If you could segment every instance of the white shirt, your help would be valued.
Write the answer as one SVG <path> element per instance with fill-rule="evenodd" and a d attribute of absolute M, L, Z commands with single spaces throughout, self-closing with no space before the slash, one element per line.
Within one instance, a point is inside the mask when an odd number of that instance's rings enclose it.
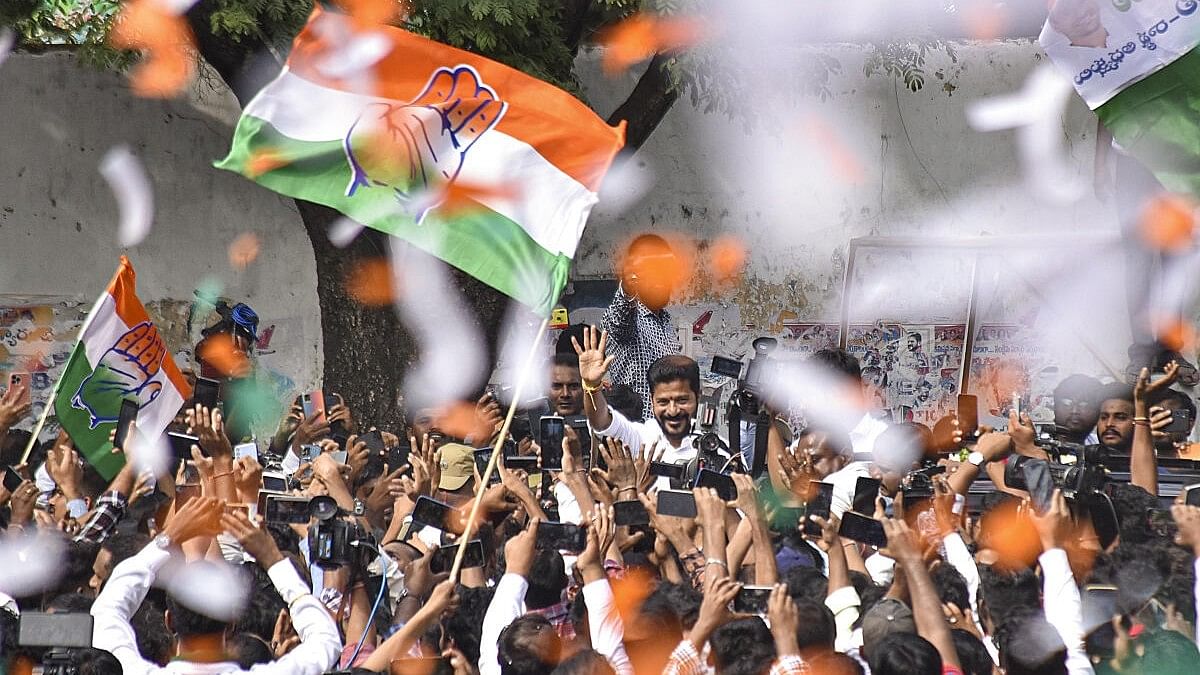
<path fill-rule="evenodd" d="M 683 463 L 695 458 L 698 451 L 693 445 L 694 435 L 685 436 L 678 447 L 673 446 L 666 439 L 657 421 L 652 418 L 644 422 L 631 422 L 619 412 L 610 407 L 611 423 L 604 429 L 592 429 L 597 436 L 616 438 L 624 443 L 636 458 L 647 448 L 652 456 L 662 449 L 663 453 L 661 461 L 665 463 Z M 658 489 L 670 489 L 670 479 L 660 476 L 653 486 Z"/>
<path fill-rule="evenodd" d="M 200 663 L 173 661 L 163 668 L 143 659 L 139 653 L 130 620 L 141 604 L 159 569 L 170 560 L 171 554 L 152 542 L 136 555 L 114 567 L 110 578 L 92 606 L 91 613 L 94 618 L 93 646 L 110 652 L 119 660 L 125 675 L 148 675 L 152 673 L 189 674 L 201 675 L 251 672 L 262 675 L 319 675 L 335 665 L 342 648 L 337 628 L 327 611 L 310 593 L 288 559 L 281 560 L 268 570 L 268 576 L 288 606 L 294 627 L 301 640 L 301 644 L 279 660 L 253 666 L 249 671 L 244 671 L 234 662 Z"/>
<path fill-rule="evenodd" d="M 849 433 L 849 437 L 855 454 L 859 457 L 873 455 L 876 439 L 889 427 L 888 423 L 871 415 L 870 413 L 866 413 Z"/>
<path fill-rule="evenodd" d="M 826 476 L 822 482 L 834 484 L 831 505 L 831 514 L 839 519 L 844 512 L 851 509 L 857 482 L 859 477 L 870 477 L 870 462 L 864 461 L 857 461 L 848 464 L 840 470 Z M 873 514 L 863 514 L 869 516 Z"/>
<path fill-rule="evenodd" d="M 1067 555 L 1064 550 L 1056 548 L 1043 552 L 1038 558 L 1043 578 L 1043 610 L 1046 621 L 1054 627 L 1067 649 L 1066 669 L 1069 675 L 1089 675 L 1095 673 L 1092 664 L 1085 650 L 1081 597 L 1070 567 Z"/>

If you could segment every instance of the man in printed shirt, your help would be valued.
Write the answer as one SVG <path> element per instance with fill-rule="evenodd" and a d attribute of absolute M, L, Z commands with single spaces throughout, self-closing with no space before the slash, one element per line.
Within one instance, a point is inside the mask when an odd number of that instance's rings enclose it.
<path fill-rule="evenodd" d="M 663 356 L 680 353 L 682 348 L 670 314 L 664 307 L 669 303 L 679 276 L 676 271 L 680 263 L 667 242 L 657 235 L 642 235 L 630 245 L 618 289 L 604 316 L 602 327 L 609 334 L 612 359 L 611 376 L 613 383 L 629 385 L 641 396 L 644 418 L 650 419 L 652 412 L 651 393 L 645 376 L 651 364 Z"/>

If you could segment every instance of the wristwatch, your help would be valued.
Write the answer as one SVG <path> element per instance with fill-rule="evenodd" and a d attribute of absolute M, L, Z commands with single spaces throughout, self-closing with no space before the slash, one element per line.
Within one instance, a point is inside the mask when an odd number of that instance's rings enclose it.
<path fill-rule="evenodd" d="M 162 550 L 166 551 L 170 549 L 172 543 L 169 535 L 164 532 L 156 536 L 154 540 L 155 545 Z"/>
<path fill-rule="evenodd" d="M 987 462 L 986 457 L 980 452 L 976 450 L 970 452 L 967 458 L 967 462 L 977 467 L 980 467 Z"/>

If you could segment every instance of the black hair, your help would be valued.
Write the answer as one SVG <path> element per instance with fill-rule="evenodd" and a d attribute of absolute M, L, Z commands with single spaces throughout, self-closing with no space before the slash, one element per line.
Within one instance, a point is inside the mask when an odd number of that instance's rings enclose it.
<path fill-rule="evenodd" d="M 552 675 L 615 675 L 615 670 L 604 656 L 592 649 L 583 649 L 561 663 L 552 671 Z"/>
<path fill-rule="evenodd" d="M 179 639 L 201 635 L 214 635 L 226 633 L 228 626 L 225 622 L 189 608 L 172 595 L 168 595 L 166 603 L 170 618 L 170 628 Z M 187 564 L 210 567 L 215 564 L 205 561 L 198 561 Z"/>
<path fill-rule="evenodd" d="M 987 616 L 991 619 L 993 626 L 997 626 L 1007 617 L 1024 609 L 1041 610 L 1041 585 L 1036 575 L 1031 569 L 1025 568 L 1011 571 L 1001 570 L 991 566 L 980 566 L 979 610 L 982 619 Z"/>
<path fill-rule="evenodd" d="M 934 644 L 914 633 L 894 632 L 886 635 L 870 648 L 867 661 L 872 675 L 942 675 L 942 659 Z"/>
<path fill-rule="evenodd" d="M 861 365 L 858 358 L 843 349 L 823 349 L 813 353 L 806 361 L 831 373 L 838 374 L 861 381 L 862 373 Z"/>
<path fill-rule="evenodd" d="M 805 660 L 810 667 L 810 672 L 822 675 L 864 675 L 863 666 L 855 659 L 841 652 L 827 652 Z"/>
<path fill-rule="evenodd" d="M 556 550 L 537 550 L 528 577 L 529 586 L 526 596 L 526 603 L 529 609 L 543 609 L 563 601 L 562 593 L 569 583 L 565 570 L 565 563 L 561 555 Z"/>
<path fill-rule="evenodd" d="M 853 445 L 848 434 L 844 431 L 828 427 L 824 427 L 818 424 L 811 424 L 797 435 L 798 441 L 813 435 L 819 434 L 825 437 L 824 443 L 840 456 L 853 459 L 854 452 Z"/>
<path fill-rule="evenodd" d="M 1180 409 L 1184 409 L 1188 411 L 1191 419 L 1196 420 L 1197 407 L 1191 396 L 1184 392 L 1177 390 L 1168 388 L 1154 393 L 1150 396 L 1148 401 L 1150 405 L 1161 405 L 1168 401 L 1175 401 Z"/>
<path fill-rule="evenodd" d="M 1082 399 L 1094 403 L 1099 403 L 1098 397 L 1102 386 L 1098 380 L 1090 376 L 1079 374 L 1071 374 L 1058 384 L 1054 390 L 1053 397 L 1055 401 L 1066 398 Z"/>
<path fill-rule="evenodd" d="M 828 580 L 822 572 L 812 567 L 800 566 L 795 566 L 785 572 L 780 581 L 786 585 L 788 594 L 796 601 L 807 600 L 822 603 L 827 594 Z"/>
<path fill-rule="evenodd" d="M 644 600 L 642 611 L 655 611 L 664 606 L 670 610 L 678 619 L 679 628 L 690 630 L 697 620 L 703 597 L 701 593 L 689 584 L 676 584 L 664 581 L 659 583 L 652 593 Z"/>
<path fill-rule="evenodd" d="M 244 564 L 241 569 L 252 578 L 252 593 L 250 601 L 236 623 L 236 632 L 241 633 L 249 633 L 265 640 L 272 639 L 275 626 L 281 611 L 287 606 L 264 570 L 258 564 Z"/>
<path fill-rule="evenodd" d="M 14 466 L 21 463 L 20 459 L 32 435 L 30 431 L 18 429 L 9 429 L 3 437 L 0 437 L 0 464 L 7 466 Z"/>
<path fill-rule="evenodd" d="M 588 326 L 584 323 L 570 324 L 567 328 L 562 329 L 556 341 L 555 348 L 555 353 L 566 353 L 575 354 L 574 347 L 570 339 L 574 337 L 582 346 L 585 332 Z"/>
<path fill-rule="evenodd" d="M 130 623 L 134 631 L 138 650 L 142 657 L 161 666 L 166 666 L 172 657 L 173 639 L 165 623 L 164 611 L 166 602 L 160 593 L 149 593 L 132 617 Z M 160 589 L 150 589 L 155 592 Z"/>
<path fill-rule="evenodd" d="M 710 641 L 711 651 L 717 675 L 761 675 L 767 673 L 776 656 L 774 641 L 770 631 L 760 617 L 754 617 L 732 621 L 713 632 Z"/>
<path fill-rule="evenodd" d="M 101 544 L 100 548 L 111 555 L 111 566 L 113 567 L 134 556 L 149 544 L 151 540 L 149 535 L 135 530 L 129 531 L 118 530 L 106 538 Z"/>
<path fill-rule="evenodd" d="M 89 647 L 73 649 L 69 652 L 71 663 L 75 668 L 71 671 L 78 675 L 122 675 L 123 669 L 119 661 L 114 655 L 107 651 Z"/>
<path fill-rule="evenodd" d="M 55 597 L 46 605 L 46 610 L 57 613 L 88 613 L 92 607 L 93 599 L 85 594 L 75 592 L 61 594 Z"/>
<path fill-rule="evenodd" d="M 498 640 L 498 659 L 502 675 L 540 675 L 554 668 L 560 659 L 562 648 L 561 641 L 554 628 L 545 617 L 535 614 L 525 614 L 515 620 L 502 630 Z M 549 635 L 548 645 L 550 649 L 545 653 L 533 650 L 532 640 L 539 635 Z"/>
<path fill-rule="evenodd" d="M 965 612 L 971 607 L 968 587 L 965 578 L 951 565 L 943 561 L 935 565 L 930 571 L 930 577 L 942 603 L 953 603 Z"/>
<path fill-rule="evenodd" d="M 1127 483 L 1115 482 L 1111 486 L 1110 498 L 1116 515 L 1122 544 L 1134 544 L 1148 542 L 1155 534 L 1150 525 L 1149 512 L 1159 507 L 1158 498 L 1141 487 Z"/>
<path fill-rule="evenodd" d="M 641 421 L 643 417 L 643 406 L 641 397 L 633 388 L 626 384 L 620 383 L 614 383 L 610 389 L 605 393 L 605 397 L 611 407 L 631 421 Z"/>
<path fill-rule="evenodd" d="M 94 565 L 95 559 L 100 549 L 100 544 L 92 542 L 80 542 L 66 541 L 66 554 L 62 569 L 62 575 L 56 588 L 61 592 L 72 592 L 88 587 L 94 572 Z"/>
<path fill-rule="evenodd" d="M 680 354 L 673 354 L 660 357 L 652 363 L 647 371 L 647 379 L 652 396 L 657 385 L 684 380 L 698 397 L 701 391 L 699 365 L 694 359 Z"/>
<path fill-rule="evenodd" d="M 568 352 L 560 351 L 553 354 L 551 361 L 551 365 L 565 367 L 578 370 L 579 365 L 578 355 L 572 350 Z"/>
<path fill-rule="evenodd" d="M 959 628 L 954 628 L 951 632 L 956 652 L 964 675 L 993 675 L 993 662 L 990 654 L 981 640 L 969 631 Z"/>
<path fill-rule="evenodd" d="M 799 617 L 797 636 L 798 645 L 802 655 L 807 660 L 811 654 L 818 654 L 834 650 L 837 629 L 832 611 L 822 602 L 816 602 L 809 600 L 802 600 L 795 603 Z"/>
<path fill-rule="evenodd" d="M 108 481 L 90 464 L 85 464 L 81 475 L 81 479 L 79 487 L 84 496 L 92 498 L 94 500 L 105 492 L 108 486 Z"/>
<path fill-rule="evenodd" d="M 1066 661 L 1067 649 L 1055 628 L 1047 622 L 1040 609 L 1025 608 L 1006 615 L 996 630 L 994 638 L 999 651 L 1001 669 L 1008 675 L 1067 675 Z"/>
<path fill-rule="evenodd" d="M 1109 400 L 1120 400 L 1133 403 L 1133 391 L 1131 387 L 1121 382 L 1113 382 L 1104 385 L 1100 388 L 1097 403 L 1102 403 Z"/>
<path fill-rule="evenodd" d="M 484 616 L 494 594 L 494 588 L 468 588 L 460 585 L 456 591 L 459 600 L 457 609 L 444 620 L 445 632 L 454 637 L 455 645 L 464 655 L 469 663 L 477 664 L 479 660 L 482 624 Z"/>
<path fill-rule="evenodd" d="M 226 638 L 226 648 L 229 656 L 244 670 L 250 670 L 253 665 L 267 663 L 274 661 L 274 656 L 269 646 L 262 638 L 257 635 L 246 633 L 236 633 Z"/>

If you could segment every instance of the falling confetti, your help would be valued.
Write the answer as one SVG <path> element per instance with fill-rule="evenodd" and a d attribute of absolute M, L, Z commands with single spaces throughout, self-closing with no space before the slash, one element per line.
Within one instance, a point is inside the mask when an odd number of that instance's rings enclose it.
<path fill-rule="evenodd" d="M 229 257 L 230 265 L 235 269 L 242 270 L 248 267 L 259 255 L 261 246 L 259 238 L 254 233 L 246 232 L 237 236 L 231 243 L 229 247 Z"/>
<path fill-rule="evenodd" d="M 229 377 L 243 377 L 251 373 L 251 366 L 244 352 L 237 348 L 232 336 L 226 333 L 218 333 L 212 335 L 202 343 L 197 355 L 204 361 L 216 369 L 223 375 Z"/>
<path fill-rule="evenodd" d="M 263 148 L 254 150 L 248 158 L 246 164 L 246 175 L 253 179 L 282 167 L 286 166 L 290 163 L 280 152 L 273 148 Z"/>
<path fill-rule="evenodd" d="M 1151 198 L 1144 207 L 1139 222 L 1140 232 L 1143 239 L 1152 248 L 1173 253 L 1185 251 L 1191 247 L 1194 241 L 1194 226 L 1196 203 L 1185 195 L 1166 193 L 1162 193 Z"/>
<path fill-rule="evenodd" d="M 838 131 L 818 114 L 810 114 L 805 117 L 801 126 L 804 135 L 821 149 L 834 175 L 847 183 L 858 184 L 865 182 L 866 170 L 862 162 L 841 137 Z"/>
<path fill-rule="evenodd" d="M 346 289 L 349 295 L 359 303 L 370 306 L 384 306 L 392 304 L 396 298 L 393 288 L 393 276 L 388 262 L 381 258 L 369 258 L 358 261 L 351 269 L 346 280 Z"/>
<path fill-rule="evenodd" d="M 650 58 L 657 53 L 677 51 L 696 44 L 705 38 L 708 32 L 706 25 L 700 19 L 685 17 L 657 17 L 643 13 L 639 13 L 604 31 L 598 38 L 605 48 L 602 63 L 604 72 L 610 76 L 622 73 L 635 64 Z"/>
<path fill-rule="evenodd" d="M 131 86 L 136 94 L 144 97 L 167 98 L 179 94 L 192 80 L 195 74 L 194 38 L 185 18 L 174 9 L 188 4 L 182 0 L 172 0 L 169 4 L 153 0 L 132 0 L 124 4 L 109 34 L 109 41 L 115 48 L 146 51 L 146 57 L 134 70 L 131 76 Z"/>
<path fill-rule="evenodd" d="M 66 546 L 64 540 L 55 534 L 41 533 L 33 536 L 9 536 L 0 541 L 0 566 L 5 572 L 0 578 L 0 591 L 12 597 L 28 597 L 53 587 L 65 571 Z"/>
<path fill-rule="evenodd" d="M 732 236 L 723 236 L 712 242 L 709 249 L 710 269 L 715 280 L 719 285 L 735 281 L 742 274 L 747 258 L 747 252 L 745 246 L 736 238 Z"/>
<path fill-rule="evenodd" d="M 16 33 L 8 27 L 0 28 L 0 65 L 2 65 L 9 55 L 15 45 L 16 39 Z"/>
<path fill-rule="evenodd" d="M 241 615 L 249 595 L 249 583 L 247 578 L 233 567 L 223 562 L 199 561 L 171 568 L 165 572 L 168 577 L 167 592 L 185 606 L 208 617 L 224 621 L 233 621 Z M 219 594 L 212 589 L 220 589 Z"/>
<path fill-rule="evenodd" d="M 151 228 L 153 212 L 153 199 L 150 181 L 140 161 L 135 157 L 127 146 L 115 146 L 107 152 L 100 163 L 99 171 L 109 185 L 117 201 L 120 216 L 118 228 L 118 242 L 121 247 L 126 248 L 138 245 L 147 235 Z"/>
<path fill-rule="evenodd" d="M 363 225 L 348 217 L 341 217 L 329 227 L 328 238 L 331 244 L 338 248 L 344 248 L 350 244 L 363 230 Z"/>

